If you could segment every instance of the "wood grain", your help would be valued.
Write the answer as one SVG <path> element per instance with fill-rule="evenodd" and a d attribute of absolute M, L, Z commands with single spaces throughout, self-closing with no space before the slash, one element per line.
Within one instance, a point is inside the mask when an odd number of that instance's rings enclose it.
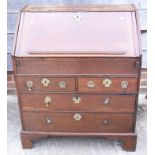
<path fill-rule="evenodd" d="M 60 74 L 62 75 L 67 74 L 72 74 L 76 75 L 80 74 L 91 74 L 91 75 L 95 74 L 106 75 L 123 75 L 127 74 L 129 76 L 130 74 L 134 75 L 138 75 L 140 66 L 141 65 L 137 66 L 136 68 L 136 62 L 141 62 L 140 58 L 117 58 L 119 57 L 112 58 L 108 58 L 110 57 L 104 58 L 100 57 L 96 58 L 92 57 L 93 58 L 83 58 L 85 57 L 80 58 L 74 57 L 75 58 L 68 57 L 70 58 L 50 58 L 48 57 L 44 58 L 40 58 L 34 57 L 36 58 L 15 58 L 16 60 L 17 70 L 17 74 L 25 74 L 23 75 L 29 74 L 33 75 L 38 74 L 42 75 L 43 74 Z"/>
<path fill-rule="evenodd" d="M 116 113 L 125 112 L 130 113 L 134 112 L 134 108 L 136 101 L 136 96 L 134 95 L 100 95 L 94 94 L 96 95 L 90 94 L 59 94 L 43 93 L 38 93 L 36 94 L 21 94 L 21 99 L 22 111 L 55 111 L 59 112 L 64 111 L 62 112 L 69 111 L 91 112 L 101 112 Z M 50 97 L 52 101 L 47 108 L 47 105 L 46 107 L 45 101 L 44 101 L 46 97 Z M 81 100 L 78 104 L 73 101 L 73 97 L 79 98 L 79 96 Z M 103 100 L 108 99 L 110 100 L 108 104 L 105 104 Z"/>
<path fill-rule="evenodd" d="M 82 117 L 80 121 L 77 121 L 73 118 L 75 114 L 79 113 L 80 112 L 71 113 L 73 112 L 66 113 L 68 112 L 60 113 L 40 112 L 23 112 L 25 130 L 30 131 L 54 132 L 58 131 L 61 132 L 76 132 L 87 133 L 92 132 L 97 133 L 104 132 L 113 133 L 111 132 L 118 133 L 132 132 L 133 119 L 133 115 L 131 114 L 114 114 L 94 113 L 83 113 L 81 112 L 80 114 Z M 53 123 L 49 124 L 48 124 L 45 119 L 51 119 Z M 104 124 L 105 119 L 107 122 L 108 120 L 108 124 Z"/>

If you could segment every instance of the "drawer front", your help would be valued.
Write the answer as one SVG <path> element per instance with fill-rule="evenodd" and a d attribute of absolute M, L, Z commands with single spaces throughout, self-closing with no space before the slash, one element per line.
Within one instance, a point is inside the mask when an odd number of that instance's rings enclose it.
<path fill-rule="evenodd" d="M 59 78 L 43 77 L 35 77 L 28 76 L 26 77 L 17 77 L 17 80 L 19 85 L 19 89 L 23 92 L 33 92 L 37 91 L 52 92 L 74 92 L 75 90 L 75 79 L 73 78 Z"/>
<path fill-rule="evenodd" d="M 132 132 L 133 120 L 133 114 L 113 114 L 93 113 L 51 113 L 47 112 L 43 113 L 44 112 L 23 112 L 23 117 L 25 130 L 30 131 L 54 132 L 76 132 L 81 133 L 96 132 L 101 133 L 101 132 L 109 133 L 116 132 L 114 133 Z"/>
<path fill-rule="evenodd" d="M 135 74 L 139 75 L 140 62 L 140 58 L 16 58 L 17 74 Z"/>
<path fill-rule="evenodd" d="M 134 95 L 95 95 L 75 94 L 22 94 L 21 96 L 22 110 L 27 111 L 76 111 L 81 111 L 100 112 L 134 112 L 134 108 L 136 100 L 136 96 Z"/>
<path fill-rule="evenodd" d="M 136 93 L 138 90 L 138 78 L 78 78 L 78 91 L 81 92 L 92 92 L 109 93 Z"/>

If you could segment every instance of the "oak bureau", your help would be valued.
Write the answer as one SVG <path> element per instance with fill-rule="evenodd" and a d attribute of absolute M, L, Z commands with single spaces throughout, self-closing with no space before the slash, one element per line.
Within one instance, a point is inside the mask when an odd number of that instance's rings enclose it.
<path fill-rule="evenodd" d="M 96 136 L 121 141 L 123 149 L 129 151 L 135 151 L 137 136 L 135 131 L 137 103 L 139 90 L 139 86 L 141 63 L 139 27 L 136 8 L 132 5 L 89 5 L 55 6 L 37 6 L 29 5 L 22 9 L 20 15 L 15 39 L 13 55 L 14 73 L 16 82 L 18 99 L 22 126 L 21 136 L 21 140 L 23 148 L 32 148 L 32 141 L 41 138 L 52 136 Z"/>

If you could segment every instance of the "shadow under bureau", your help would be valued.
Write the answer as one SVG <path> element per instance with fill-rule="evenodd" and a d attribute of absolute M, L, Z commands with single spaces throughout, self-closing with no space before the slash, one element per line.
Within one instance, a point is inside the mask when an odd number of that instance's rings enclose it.
<path fill-rule="evenodd" d="M 139 31 L 138 20 L 136 10 L 133 5 L 109 5 L 55 6 L 34 6 L 30 5 L 21 10 L 15 38 L 15 43 L 13 55 L 14 73 L 16 82 L 22 127 L 21 136 L 21 140 L 23 148 L 31 148 L 33 140 L 50 136 L 97 136 L 117 140 L 121 140 L 123 149 L 130 151 L 134 151 L 136 147 L 136 142 L 137 136 L 135 132 L 137 103 L 139 90 L 139 84 L 141 64 L 141 58 L 139 40 Z"/>

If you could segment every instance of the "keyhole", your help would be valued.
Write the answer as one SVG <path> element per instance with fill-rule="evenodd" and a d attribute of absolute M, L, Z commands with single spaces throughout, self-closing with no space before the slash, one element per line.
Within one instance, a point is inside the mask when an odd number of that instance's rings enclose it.
<path fill-rule="evenodd" d="M 81 15 L 78 13 L 74 16 L 75 20 L 77 20 L 77 21 L 81 19 Z"/>

